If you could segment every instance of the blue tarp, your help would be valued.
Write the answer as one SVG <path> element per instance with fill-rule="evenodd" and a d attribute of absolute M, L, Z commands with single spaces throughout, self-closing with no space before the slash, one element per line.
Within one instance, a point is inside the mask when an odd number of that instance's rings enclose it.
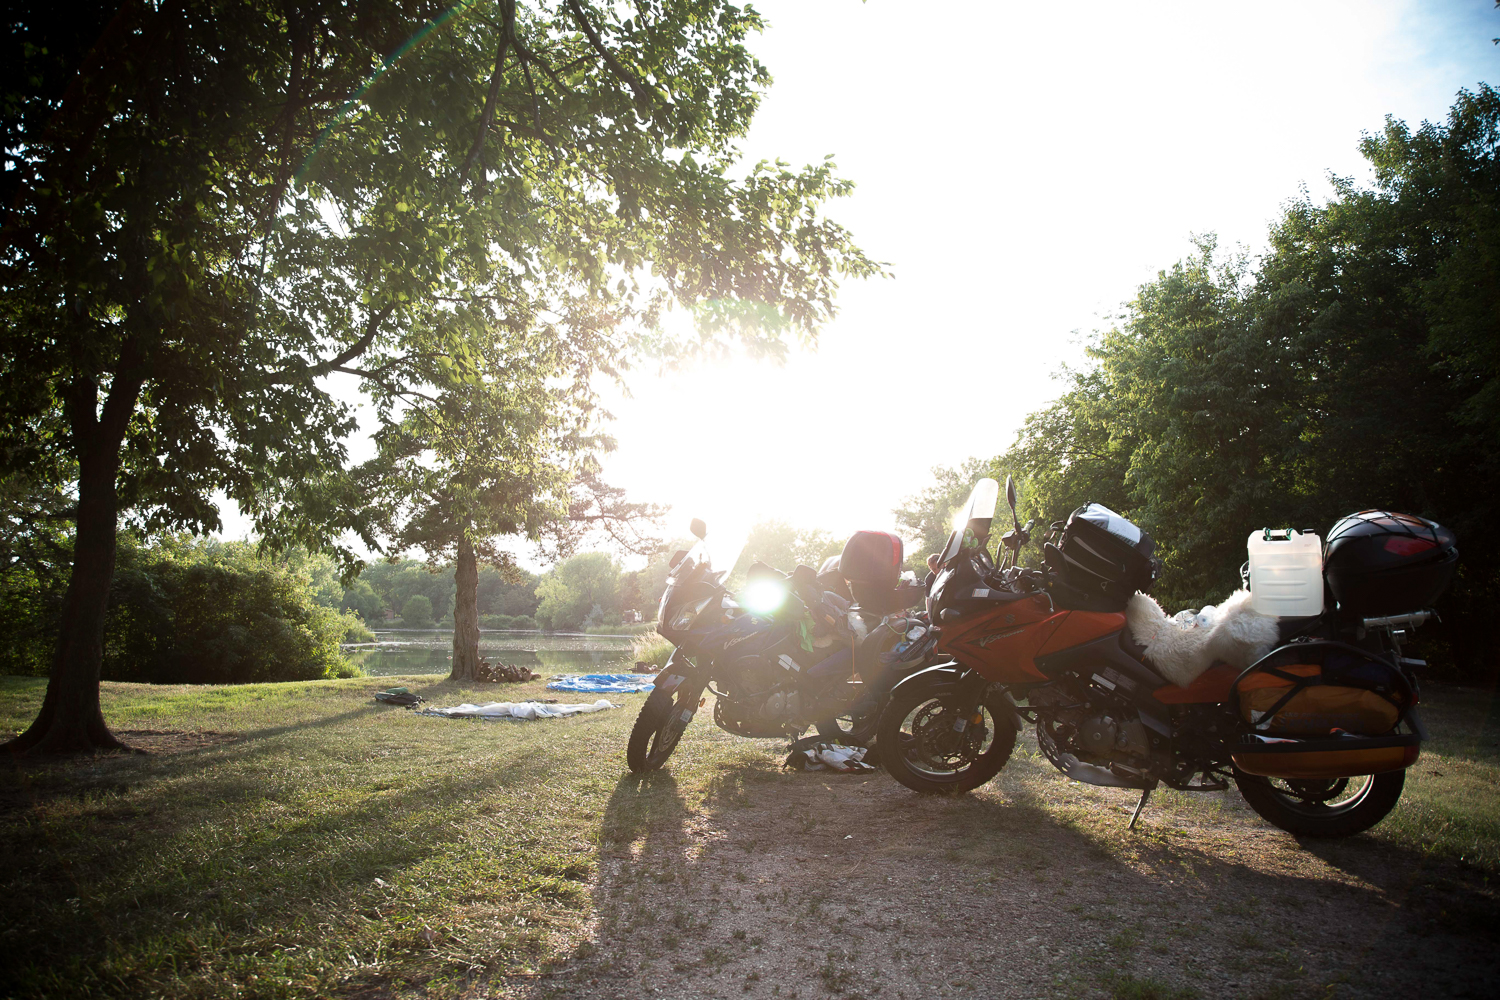
<path fill-rule="evenodd" d="M 625 693 L 648 692 L 654 689 L 653 679 L 654 675 L 623 673 L 603 673 L 605 674 L 561 675 L 554 678 L 547 684 L 547 690 L 599 693 Z"/>

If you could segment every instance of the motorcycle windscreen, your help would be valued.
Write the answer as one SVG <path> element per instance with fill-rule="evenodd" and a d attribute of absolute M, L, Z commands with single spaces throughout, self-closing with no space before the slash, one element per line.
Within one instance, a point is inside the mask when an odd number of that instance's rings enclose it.
<path fill-rule="evenodd" d="M 999 496 L 999 483 L 991 478 L 982 478 L 974 485 L 966 502 L 955 514 L 952 533 L 940 559 L 940 565 L 946 565 L 962 551 L 982 547 L 986 544 Z"/>

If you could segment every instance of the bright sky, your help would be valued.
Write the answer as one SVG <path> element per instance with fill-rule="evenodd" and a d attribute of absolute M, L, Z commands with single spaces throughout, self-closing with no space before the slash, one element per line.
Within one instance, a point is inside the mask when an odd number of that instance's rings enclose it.
<path fill-rule="evenodd" d="M 632 399 L 615 405 L 619 450 L 607 460 L 607 474 L 638 497 L 674 505 L 673 531 L 703 516 L 717 553 L 732 552 L 753 522 L 770 516 L 844 535 L 860 528 L 893 529 L 892 508 L 930 482 L 930 467 L 1003 452 L 1027 415 L 1057 395 L 1051 372 L 1081 356 L 1081 335 L 1100 327 L 1137 286 L 1192 251 L 1191 234 L 1217 231 L 1221 248 L 1262 249 L 1267 225 L 1304 183 L 1315 196 L 1327 192 L 1326 174 L 1367 176 L 1356 143 L 1390 114 L 1412 122 L 1443 119 L 1459 88 L 1500 81 L 1500 16 L 1491 0 L 1211 3 L 971 2 L 915 6 L 890 0 L 769 0 L 754 3 L 772 23 L 754 49 L 776 78 L 745 145 L 747 157 L 811 162 L 830 152 L 859 189 L 831 210 L 874 258 L 891 263 L 894 279 L 845 284 L 838 318 L 821 333 L 815 352 L 795 355 L 784 368 L 742 362 L 665 377 L 636 372 Z"/>
<path fill-rule="evenodd" d="M 1412 123 L 1443 119 L 1459 88 L 1500 81 L 1500 16 L 1491 0 L 1265 0 L 1259 3 L 957 2 L 917 6 L 890 0 L 767 0 L 755 4 L 772 23 L 753 48 L 776 78 L 745 145 L 746 156 L 812 163 L 830 152 L 859 189 L 831 211 L 896 277 L 844 285 L 838 318 L 822 332 L 815 351 L 795 354 L 784 368 L 740 362 L 661 377 L 651 368 L 633 373 L 633 398 L 613 404 L 620 449 L 606 460 L 607 476 L 640 499 L 673 505 L 668 533 L 681 536 L 692 516 L 706 519 L 719 561 L 733 553 L 753 522 L 770 516 L 844 535 L 860 528 L 893 529 L 892 508 L 930 482 L 929 469 L 1005 450 L 1026 416 L 1057 394 L 1052 372 L 1081 356 L 1081 336 L 1102 326 L 1139 285 L 1190 252 L 1192 233 L 1218 232 L 1222 249 L 1261 250 L 1267 225 L 1302 185 L 1322 196 L 1328 172 L 1367 177 L 1356 143 L 1390 114 Z M 226 534 L 243 535 L 244 520 L 230 516 Z"/>

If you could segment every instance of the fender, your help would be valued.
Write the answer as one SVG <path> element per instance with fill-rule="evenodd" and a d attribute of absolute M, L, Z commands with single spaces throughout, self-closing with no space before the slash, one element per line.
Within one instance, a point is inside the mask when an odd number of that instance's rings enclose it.
<path fill-rule="evenodd" d="M 954 662 L 932 665 L 908 675 L 892 687 L 890 698 L 892 703 L 903 690 L 909 692 L 922 689 L 936 696 L 956 694 L 965 701 L 977 702 L 991 685 L 990 681 L 979 674 Z M 1017 732 L 1021 731 L 1024 721 L 1014 700 L 1008 692 L 1002 688 L 1000 692 L 1009 709 L 1012 722 Z"/>
<path fill-rule="evenodd" d="M 670 655 L 663 669 L 653 680 L 654 687 L 652 693 L 654 695 L 659 693 L 669 697 L 698 670 L 678 647 Z"/>

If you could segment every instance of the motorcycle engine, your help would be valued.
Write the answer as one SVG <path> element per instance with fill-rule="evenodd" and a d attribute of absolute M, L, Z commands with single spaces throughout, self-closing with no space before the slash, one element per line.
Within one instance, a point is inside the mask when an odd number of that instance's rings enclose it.
<path fill-rule="evenodd" d="M 784 669 L 760 657 L 751 656 L 735 661 L 727 672 L 730 679 L 724 693 L 729 697 L 716 699 L 714 720 L 723 728 L 739 735 L 755 737 L 777 737 L 803 713 L 802 697 L 786 678 Z"/>
<path fill-rule="evenodd" d="M 1080 684 L 1054 683 L 1028 692 L 1028 704 L 1037 710 L 1039 722 L 1060 750 L 1071 753 L 1080 760 L 1106 767 L 1115 762 L 1129 762 L 1137 766 L 1150 756 L 1148 732 L 1136 712 L 1127 705 L 1115 704 L 1101 692 Z"/>

